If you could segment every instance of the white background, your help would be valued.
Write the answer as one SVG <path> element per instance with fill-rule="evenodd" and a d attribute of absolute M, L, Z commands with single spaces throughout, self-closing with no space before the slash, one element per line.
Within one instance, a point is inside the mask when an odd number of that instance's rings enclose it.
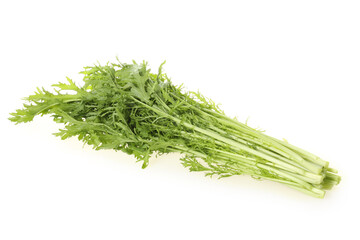
<path fill-rule="evenodd" d="M 1 134 L 0 189 L 0 239 L 255 239 L 342 239 L 349 235 L 351 239 L 358 239 L 359 194 L 360 140 L 359 114 L 360 46 L 360 1 L 194 1 L 56 1 L 4 1 L 0 2 Z M 204 177 L 201 173 L 191 173 L 180 164 L 179 155 L 175 154 L 153 159 L 147 169 L 143 170 L 133 157 L 115 151 L 95 151 L 74 139 L 63 141 L 50 134 L 61 128 L 47 117 L 37 117 L 34 122 L 16 126 L 7 120 L 9 113 L 22 106 L 21 98 L 31 94 L 38 85 L 47 88 L 68 76 L 81 85 L 81 71 L 83 66 L 114 61 L 117 55 L 122 62 L 147 60 L 155 71 L 163 60 L 167 60 L 165 70 L 176 84 L 184 83 L 187 89 L 200 91 L 222 105 L 225 112 L 243 122 L 250 116 L 249 125 L 266 129 L 270 135 L 287 140 L 319 155 L 340 171 L 343 181 L 323 199 L 316 199 L 276 183 L 255 180 L 246 176 L 242 176 L 219 180 Z"/>

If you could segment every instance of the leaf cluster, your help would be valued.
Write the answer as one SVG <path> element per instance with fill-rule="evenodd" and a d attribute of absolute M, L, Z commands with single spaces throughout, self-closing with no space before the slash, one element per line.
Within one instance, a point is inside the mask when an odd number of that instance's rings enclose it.
<path fill-rule="evenodd" d="M 341 180 L 337 175 L 328 173 L 328 163 L 305 151 L 289 144 L 272 138 L 233 119 L 228 118 L 214 102 L 197 92 L 187 92 L 180 86 L 175 86 L 166 74 L 162 73 L 162 64 L 156 74 L 152 73 L 145 61 L 139 64 L 133 61 L 130 65 L 118 62 L 86 67 L 82 72 L 84 85 L 78 86 L 68 77 L 67 82 L 54 84 L 54 92 L 38 88 L 34 94 L 26 98 L 27 102 L 22 109 L 16 110 L 9 119 L 16 123 L 32 121 L 36 115 L 50 114 L 55 121 L 65 125 L 55 135 L 64 139 L 75 137 L 97 149 L 115 149 L 134 155 L 138 160 L 143 162 L 142 168 L 148 167 L 150 156 L 155 153 L 160 154 L 172 152 L 185 153 L 181 163 L 191 171 L 201 171 L 210 176 L 226 177 L 243 174 L 251 175 L 255 178 L 266 179 L 284 183 L 314 196 L 323 197 L 325 187 L 329 189 Z"/>

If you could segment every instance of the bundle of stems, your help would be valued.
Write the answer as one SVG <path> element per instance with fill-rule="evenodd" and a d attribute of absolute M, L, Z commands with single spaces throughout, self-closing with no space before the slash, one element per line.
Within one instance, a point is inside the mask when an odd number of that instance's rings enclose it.
<path fill-rule="evenodd" d="M 201 171 L 211 176 L 216 174 L 219 178 L 243 174 L 252 176 L 257 179 L 265 179 L 281 183 L 315 197 L 323 198 L 326 191 L 341 182 L 336 169 L 330 168 L 328 163 L 315 155 L 281 140 L 269 136 L 264 133 L 225 115 L 223 111 L 211 100 L 196 92 L 185 91 L 181 86 L 175 86 L 162 71 L 162 64 L 157 74 L 151 73 L 145 62 L 126 64 L 117 62 L 103 66 L 99 65 L 84 68 L 84 83 L 82 87 L 77 86 L 71 79 L 67 78 L 67 83 L 54 84 L 54 92 L 38 88 L 34 95 L 25 98 L 29 103 L 25 104 L 23 109 L 16 110 L 9 119 L 16 123 L 32 121 L 36 115 L 50 114 L 56 122 L 66 124 L 56 135 L 64 139 L 75 136 L 83 142 L 91 145 L 96 149 L 112 149 L 135 155 L 138 161 L 143 161 L 143 168 L 148 166 L 150 156 L 154 153 L 161 154 L 173 152 L 183 153 L 182 164 L 191 171 Z"/>

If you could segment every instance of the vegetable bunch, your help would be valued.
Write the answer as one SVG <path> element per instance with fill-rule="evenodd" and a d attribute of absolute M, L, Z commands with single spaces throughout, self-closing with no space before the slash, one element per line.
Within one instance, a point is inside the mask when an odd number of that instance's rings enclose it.
<path fill-rule="evenodd" d="M 36 115 L 50 114 L 56 122 L 66 124 L 56 135 L 64 139 L 76 136 L 83 142 L 93 146 L 96 150 L 103 149 L 119 150 L 135 156 L 137 160 L 143 162 L 142 167 L 148 166 L 150 156 L 154 153 L 162 154 L 173 152 L 183 152 L 182 164 L 191 171 L 200 171 L 210 175 L 222 177 L 245 174 L 258 179 L 265 179 L 282 183 L 308 194 L 320 198 L 324 197 L 325 192 L 341 181 L 335 169 L 329 167 L 329 163 L 310 153 L 287 142 L 279 140 L 226 116 L 220 108 L 212 101 L 199 93 L 184 91 L 181 86 L 173 85 L 167 75 L 162 73 L 162 64 L 157 74 L 151 73 L 145 62 L 140 63 L 123 64 L 119 62 L 102 66 L 98 65 L 87 67 L 82 71 L 84 83 L 82 87 L 76 86 L 71 79 L 67 78 L 67 83 L 54 84 L 54 92 L 38 88 L 34 95 L 25 98 L 29 103 L 24 105 L 23 109 L 16 110 L 9 119 L 16 123 L 32 121 Z"/>

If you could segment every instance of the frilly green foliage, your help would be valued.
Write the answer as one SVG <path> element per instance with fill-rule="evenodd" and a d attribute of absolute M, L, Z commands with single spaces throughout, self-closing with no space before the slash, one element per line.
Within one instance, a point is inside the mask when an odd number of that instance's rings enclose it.
<path fill-rule="evenodd" d="M 328 163 L 309 153 L 279 140 L 272 138 L 233 119 L 227 117 L 215 103 L 198 92 L 187 92 L 172 83 L 160 66 L 157 74 L 151 73 L 146 62 L 126 64 L 118 62 L 102 66 L 98 65 L 87 67 L 82 71 L 84 83 L 82 87 L 77 85 L 70 79 L 65 83 L 54 84 L 54 93 L 38 88 L 35 94 L 28 97 L 23 109 L 16 110 L 9 119 L 16 123 L 32 121 L 36 115 L 50 114 L 56 122 L 65 124 L 55 135 L 65 139 L 76 136 L 80 140 L 96 149 L 115 149 L 134 155 L 144 168 L 148 166 L 150 157 L 154 152 L 160 154 L 175 152 L 185 153 L 181 160 L 183 165 L 191 171 L 200 171 L 212 176 L 227 177 L 235 175 L 245 174 L 261 179 L 267 179 L 283 183 L 316 197 L 323 197 L 326 190 L 341 181 L 339 176 L 328 173 Z"/>

